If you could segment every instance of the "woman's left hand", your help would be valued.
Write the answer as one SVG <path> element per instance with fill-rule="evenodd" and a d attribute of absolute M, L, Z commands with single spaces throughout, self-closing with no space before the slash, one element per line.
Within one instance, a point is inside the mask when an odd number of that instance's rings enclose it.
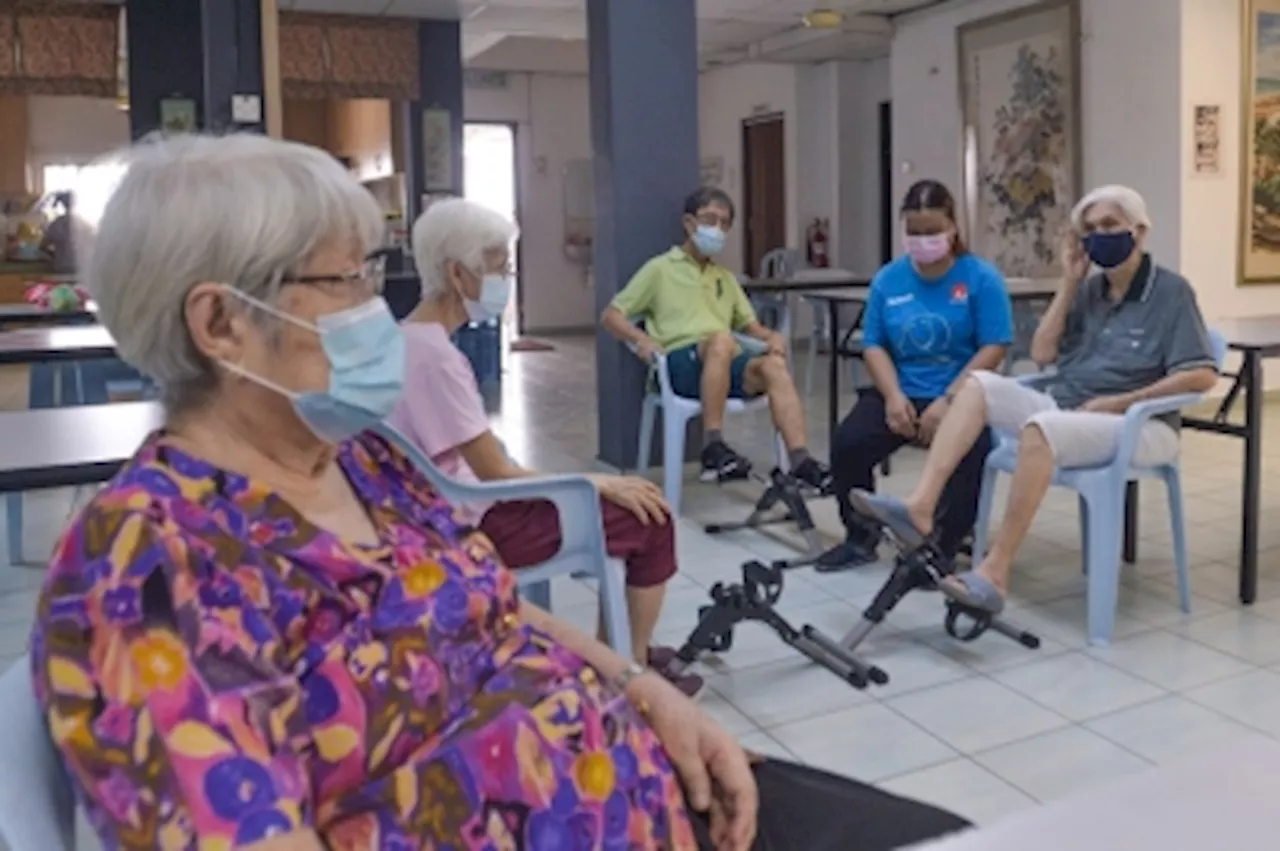
<path fill-rule="evenodd" d="M 918 421 L 917 434 L 918 441 L 925 446 L 930 446 L 937 430 L 949 408 L 949 401 L 944 397 L 940 397 L 930 404 L 921 414 Z"/>
<path fill-rule="evenodd" d="M 626 696 L 643 706 L 651 725 L 684 783 L 688 805 L 694 812 L 709 813 L 711 838 L 718 851 L 749 851 L 757 830 L 758 792 L 748 757 L 735 739 L 668 682 L 656 674 L 648 673 L 633 680 Z"/>
<path fill-rule="evenodd" d="M 589 477 L 603 497 L 633 513 L 644 525 L 666 523 L 670 514 L 670 509 L 660 489 L 648 480 L 636 476 L 594 475 Z"/>

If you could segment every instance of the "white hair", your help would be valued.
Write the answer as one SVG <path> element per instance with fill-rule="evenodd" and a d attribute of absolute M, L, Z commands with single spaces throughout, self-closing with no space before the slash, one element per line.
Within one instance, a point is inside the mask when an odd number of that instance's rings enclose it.
<path fill-rule="evenodd" d="M 191 287 L 200 282 L 225 283 L 265 302 L 276 299 L 282 277 L 296 273 L 327 240 L 356 238 L 366 253 L 380 245 L 384 219 L 375 200 L 332 156 L 315 148 L 255 135 L 218 136 L 186 135 L 146 140 L 114 156 L 123 168 L 119 184 L 102 205 L 100 219 L 78 221 L 81 280 L 98 303 L 100 320 L 112 332 L 121 358 L 159 383 L 171 405 L 181 406 L 217 384 L 213 366 L 194 347 L 184 321 L 184 300 Z"/>
<path fill-rule="evenodd" d="M 445 271 L 446 260 L 454 260 L 466 268 L 479 272 L 483 270 L 484 252 L 494 250 L 508 250 L 519 234 L 519 228 L 507 217 L 483 205 L 462 198 L 451 198 L 434 202 L 416 221 L 412 235 L 413 252 L 424 299 L 432 300 L 444 293 L 448 286 Z"/>
<path fill-rule="evenodd" d="M 1135 189 L 1121 185 L 1104 185 L 1091 191 L 1074 206 L 1071 215 L 1071 223 L 1078 232 L 1083 232 L 1085 217 L 1090 209 L 1097 204 L 1107 202 L 1114 204 L 1121 212 L 1129 224 L 1134 227 L 1141 226 L 1150 229 L 1151 224 L 1145 200 Z"/>

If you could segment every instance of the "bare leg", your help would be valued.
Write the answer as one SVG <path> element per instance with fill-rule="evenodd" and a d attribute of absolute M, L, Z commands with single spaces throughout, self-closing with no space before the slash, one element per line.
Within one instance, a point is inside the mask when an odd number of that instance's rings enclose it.
<path fill-rule="evenodd" d="M 785 357 L 774 355 L 764 355 L 753 359 L 748 363 L 744 375 L 744 389 L 753 395 L 763 393 L 768 396 L 772 418 L 788 450 L 805 449 L 807 444 L 803 405 L 789 371 Z"/>
<path fill-rule="evenodd" d="M 1052 449 L 1039 425 L 1031 424 L 1023 430 L 1020 441 L 1019 456 L 1011 482 L 1011 488 L 1003 521 L 989 551 L 975 571 L 991 582 L 1003 595 L 1007 595 L 1012 562 L 1023 541 L 1052 481 L 1055 468 L 1055 461 Z"/>
<path fill-rule="evenodd" d="M 705 339 L 699 346 L 699 355 L 702 365 L 700 394 L 701 393 L 703 427 L 708 430 L 722 430 L 725 410 L 731 383 L 731 365 L 737 349 L 737 343 L 730 333 L 717 333 Z"/>
<path fill-rule="evenodd" d="M 636 662 L 643 666 L 648 666 L 648 653 L 664 599 L 666 587 L 665 583 L 648 587 L 626 586 L 626 596 L 630 626 L 630 635 L 632 650 Z M 602 610 L 598 618 L 597 638 L 603 643 L 608 644 Z"/>
<path fill-rule="evenodd" d="M 954 471 L 969 452 L 987 424 L 987 405 L 982 384 L 971 376 L 955 396 L 932 441 L 921 476 L 913 492 L 905 501 L 912 522 L 921 533 L 927 535 L 932 532 L 934 515 L 941 496 Z"/>

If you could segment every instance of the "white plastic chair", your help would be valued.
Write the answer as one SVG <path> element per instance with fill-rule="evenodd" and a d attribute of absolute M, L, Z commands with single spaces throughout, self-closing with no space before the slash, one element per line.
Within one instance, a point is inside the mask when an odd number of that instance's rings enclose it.
<path fill-rule="evenodd" d="M 538 499 L 550 500 L 558 509 L 561 532 L 561 547 L 551 558 L 539 565 L 514 571 L 524 599 L 549 611 L 551 607 L 551 580 L 560 576 L 595 577 L 599 580 L 599 597 L 607 636 L 613 649 L 625 658 L 633 658 L 630 642 L 630 624 L 626 606 L 624 569 L 621 563 L 607 556 L 599 494 L 592 482 L 585 476 L 552 476 L 476 484 L 465 484 L 447 477 L 418 448 L 392 427 L 384 424 L 377 431 L 404 451 L 443 498 L 452 503 L 459 504 Z"/>
<path fill-rule="evenodd" d="M 1179 459 L 1153 467 L 1139 467 L 1132 464 L 1141 429 L 1153 417 L 1181 410 L 1202 400 L 1204 394 L 1181 394 L 1138 403 L 1126 411 L 1119 448 L 1113 460 L 1106 466 L 1055 470 L 1053 485 L 1078 492 L 1084 565 L 1087 575 L 1088 634 L 1091 645 L 1107 645 L 1112 638 L 1119 591 L 1121 545 L 1124 532 L 1125 496 L 1127 484 L 1145 478 L 1162 480 L 1166 486 L 1181 609 L 1189 613 L 1191 607 L 1189 567 Z M 986 552 L 997 474 L 1014 472 L 1019 448 L 1017 436 L 997 435 L 997 445 L 986 459 L 973 547 L 973 564 L 979 564 Z M 1226 339 L 1220 332 L 1209 330 L 1217 367 L 1220 372 L 1226 355 Z M 1023 376 L 1018 380 L 1031 385 L 1045 379 L 1044 375 Z"/>
<path fill-rule="evenodd" d="M 24 655 L 0 677 L 0 779 L 0 837 L 11 851 L 74 851 L 75 817 L 74 797 L 60 757 L 54 748 L 34 695 L 29 658 Z"/>
<path fill-rule="evenodd" d="M 672 389 L 666 355 L 659 354 L 651 366 L 651 387 L 656 383 L 656 388 L 648 391 L 643 403 L 637 457 L 637 470 L 643 472 L 649 468 L 652 442 L 656 418 L 661 411 L 663 419 L 663 495 L 675 515 L 679 515 L 681 502 L 685 452 L 685 443 L 688 421 L 701 415 L 702 409 L 701 400 L 679 396 Z M 750 400 L 728 399 L 725 410 L 727 416 L 768 408 L 768 397 L 761 396 Z M 763 352 L 763 344 L 751 338 L 735 335 L 745 350 Z M 786 454 L 779 436 L 775 440 L 778 465 L 786 467 Z"/>

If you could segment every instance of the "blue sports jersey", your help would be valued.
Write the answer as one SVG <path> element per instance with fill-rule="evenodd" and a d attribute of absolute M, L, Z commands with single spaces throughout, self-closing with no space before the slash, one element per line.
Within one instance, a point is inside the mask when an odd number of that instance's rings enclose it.
<path fill-rule="evenodd" d="M 909 398 L 931 400 L 942 396 L 979 349 L 988 345 L 1010 345 L 1013 339 L 1012 307 L 1003 276 L 994 266 L 973 254 L 959 256 L 949 271 L 939 279 L 926 280 L 917 272 L 908 256 L 902 256 L 883 267 L 873 281 L 864 319 L 865 347 L 880 347 L 889 354 L 896 367 L 902 392 Z"/>

